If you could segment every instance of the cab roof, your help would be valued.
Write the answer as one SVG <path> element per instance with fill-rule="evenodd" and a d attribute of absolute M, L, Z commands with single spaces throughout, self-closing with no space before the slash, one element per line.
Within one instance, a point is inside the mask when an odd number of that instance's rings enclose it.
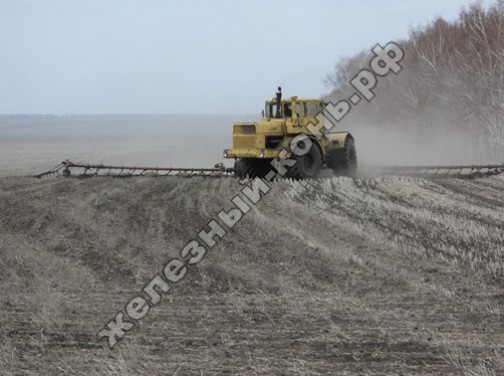
<path fill-rule="evenodd" d="M 314 98 L 298 98 L 297 97 L 296 102 L 306 102 L 310 101 L 311 102 L 316 102 L 323 103 L 323 101 L 322 99 Z M 290 99 L 283 99 L 282 98 L 281 103 L 291 103 L 292 101 L 292 99 L 288 98 Z M 276 104 L 276 99 L 271 99 L 273 100 L 266 100 L 266 103 Z"/>

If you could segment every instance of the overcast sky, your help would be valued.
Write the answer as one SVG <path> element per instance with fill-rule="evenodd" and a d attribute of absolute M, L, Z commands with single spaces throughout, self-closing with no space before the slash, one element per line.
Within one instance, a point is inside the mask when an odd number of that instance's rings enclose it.
<path fill-rule="evenodd" d="M 219 114 L 257 113 L 265 99 L 272 97 L 277 86 L 282 85 L 285 95 L 318 96 L 326 92 L 322 81 L 332 70 L 339 57 L 351 55 L 376 44 L 406 38 L 410 27 L 424 24 L 437 16 L 454 19 L 462 7 L 473 2 L 468 0 L 315 0 L 309 1 L 293 0 L 243 1 L 221 0 L 187 0 L 175 2 L 160 0 L 0 0 L 0 113 L 52 113 L 59 114 L 82 113 L 196 113 Z"/>

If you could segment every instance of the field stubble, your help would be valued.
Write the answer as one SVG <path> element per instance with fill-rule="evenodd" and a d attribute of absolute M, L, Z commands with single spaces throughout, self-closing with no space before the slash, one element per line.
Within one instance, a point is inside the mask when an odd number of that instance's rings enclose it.
<path fill-rule="evenodd" d="M 274 183 L 271 192 L 174 288 L 111 352 L 97 336 L 98 331 L 190 240 L 222 209 L 232 208 L 229 201 L 241 187 L 236 179 L 130 178 L 63 179 L 2 178 L 0 197 L 0 282 L 2 287 L 0 325 L 0 369 L 9 374 L 174 374 L 399 374 L 500 374 L 504 369 L 502 353 L 504 294 L 502 290 L 504 178 L 498 177 L 466 181 L 383 177 L 358 179 L 336 178 L 297 182 L 282 181 Z"/>

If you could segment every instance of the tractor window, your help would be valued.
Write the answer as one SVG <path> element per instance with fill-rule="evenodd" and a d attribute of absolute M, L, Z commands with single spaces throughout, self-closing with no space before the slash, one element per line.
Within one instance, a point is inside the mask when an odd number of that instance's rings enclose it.
<path fill-rule="evenodd" d="M 319 107 L 317 103 L 313 102 L 309 102 L 307 106 L 308 108 L 308 116 L 316 116 L 319 112 Z"/>
<path fill-rule="evenodd" d="M 265 114 L 266 118 L 274 118 L 276 115 L 276 110 L 277 106 L 274 104 L 267 104 Z"/>
<path fill-rule="evenodd" d="M 304 105 L 301 103 L 297 103 L 296 106 L 296 112 L 298 117 L 304 117 Z"/>

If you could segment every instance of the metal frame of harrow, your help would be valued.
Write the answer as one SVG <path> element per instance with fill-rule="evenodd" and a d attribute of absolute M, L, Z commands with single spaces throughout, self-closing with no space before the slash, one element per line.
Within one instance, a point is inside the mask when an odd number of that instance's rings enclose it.
<path fill-rule="evenodd" d="M 489 176 L 504 173 L 504 165 L 450 165 L 448 166 L 399 166 L 383 167 L 379 170 L 384 174 L 393 174 L 409 176 L 449 177 L 460 177 L 473 178 Z"/>
<path fill-rule="evenodd" d="M 62 175 L 66 177 L 73 176 L 83 177 L 98 176 L 128 177 L 135 176 L 195 176 L 216 177 L 229 176 L 234 175 L 234 169 L 226 168 L 176 168 L 154 167 L 121 166 L 94 164 L 81 164 L 68 161 L 64 161 L 52 169 L 36 177 L 41 177 L 49 175 Z M 82 173 L 75 175 L 71 173 L 77 169 Z"/>

